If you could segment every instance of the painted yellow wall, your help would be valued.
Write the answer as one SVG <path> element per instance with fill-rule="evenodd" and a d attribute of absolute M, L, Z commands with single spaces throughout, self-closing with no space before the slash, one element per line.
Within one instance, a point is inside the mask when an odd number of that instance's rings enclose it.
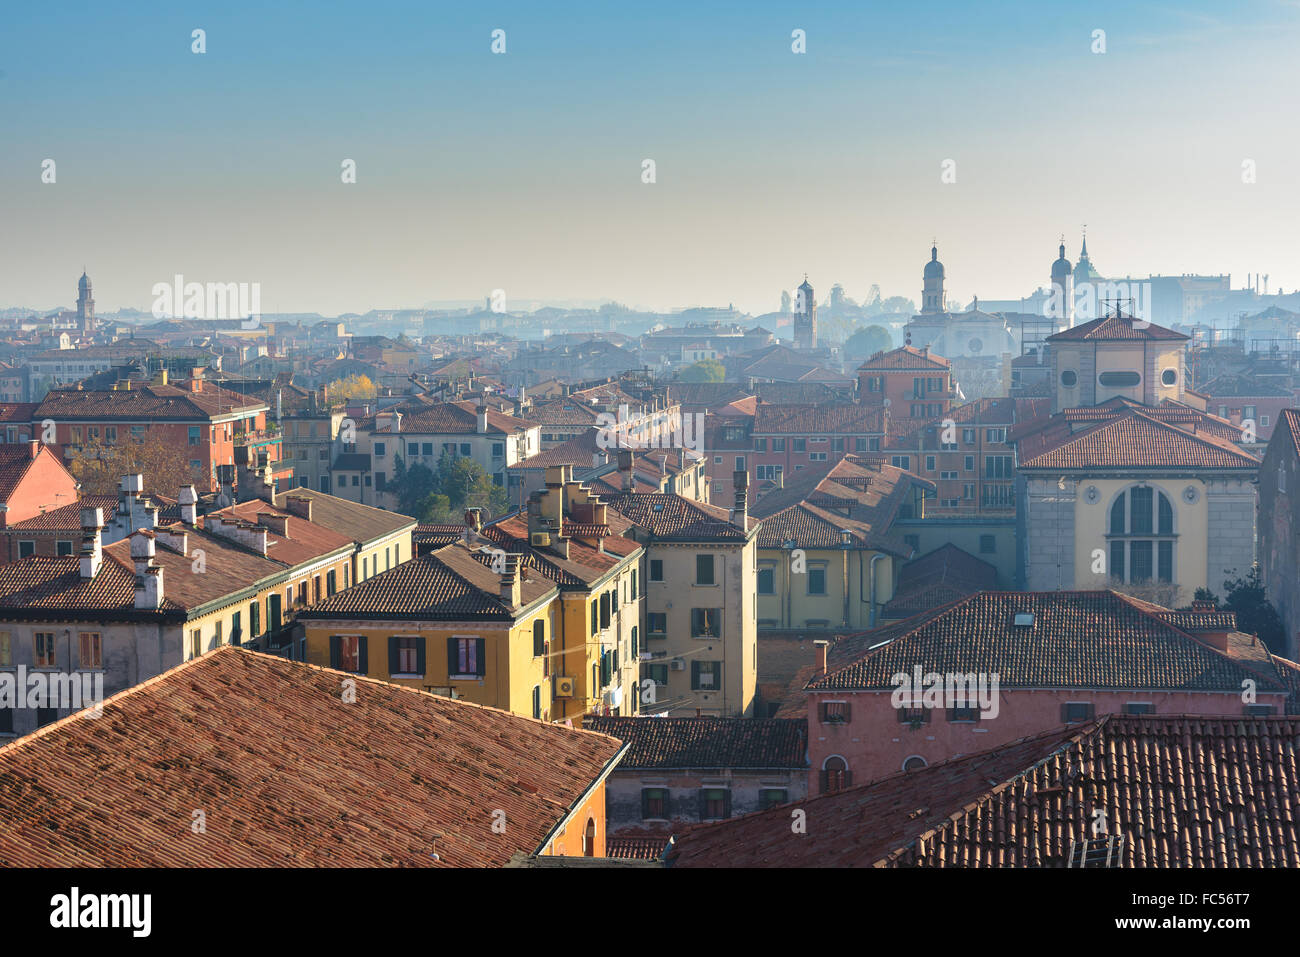
<path fill-rule="evenodd" d="M 809 620 L 827 620 L 829 629 L 844 628 L 844 562 L 847 554 L 849 604 L 848 627 L 863 629 L 870 627 L 870 563 L 875 550 L 804 549 L 807 567 L 821 562 L 826 568 L 826 595 L 808 595 L 808 574 L 793 573 L 789 551 L 782 549 L 760 549 L 757 558 L 759 568 L 771 566 L 774 570 L 774 595 L 757 595 L 758 609 L 757 618 L 761 621 L 777 621 L 780 628 L 805 628 Z M 893 558 L 886 554 L 876 564 L 876 603 L 881 606 L 894 596 Z"/>
<path fill-rule="evenodd" d="M 1105 588 L 1106 574 L 1093 573 L 1094 549 L 1102 549 L 1109 571 L 1109 547 L 1106 533 L 1109 527 L 1109 516 L 1115 497 L 1121 492 L 1138 484 L 1146 484 L 1162 491 L 1169 500 L 1174 512 L 1174 580 L 1180 587 L 1178 605 L 1190 604 L 1196 588 L 1207 587 L 1208 521 L 1207 489 L 1202 481 L 1186 478 L 1152 480 L 1140 483 L 1129 480 L 1103 479 L 1087 479 L 1079 483 L 1075 504 L 1075 588 L 1087 590 Z M 1096 504 L 1088 504 L 1084 493 L 1089 486 L 1096 486 L 1101 493 Z M 1198 490 L 1197 503 L 1188 505 L 1182 493 L 1190 485 Z"/>

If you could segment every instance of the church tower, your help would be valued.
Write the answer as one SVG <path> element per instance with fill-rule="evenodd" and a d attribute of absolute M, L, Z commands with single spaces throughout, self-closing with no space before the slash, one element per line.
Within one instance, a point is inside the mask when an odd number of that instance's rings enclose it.
<path fill-rule="evenodd" d="M 793 320 L 795 349 L 811 350 L 816 348 L 817 340 L 816 307 L 814 291 L 805 274 L 804 282 L 798 287 L 794 304 L 794 315 Z"/>
<path fill-rule="evenodd" d="M 83 326 L 94 319 L 94 303 L 91 283 L 83 268 L 83 273 L 78 282 L 77 317 Z"/>
<path fill-rule="evenodd" d="M 945 311 L 944 290 L 944 282 L 945 276 L 943 264 L 937 260 L 937 245 L 932 245 L 932 260 L 925 265 L 923 276 L 923 292 L 921 314 L 937 314 Z"/>
<path fill-rule="evenodd" d="M 1051 265 L 1051 277 L 1049 288 L 1051 296 L 1047 304 L 1047 317 L 1055 319 L 1060 319 L 1064 328 L 1072 328 L 1074 324 L 1074 297 L 1073 270 L 1065 254 L 1064 236 L 1062 237 L 1058 259 Z"/>

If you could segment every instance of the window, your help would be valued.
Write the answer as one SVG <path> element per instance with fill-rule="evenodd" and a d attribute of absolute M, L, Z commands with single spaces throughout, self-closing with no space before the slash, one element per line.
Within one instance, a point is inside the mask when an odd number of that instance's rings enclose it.
<path fill-rule="evenodd" d="M 696 555 L 696 585 L 712 585 L 716 584 L 714 573 L 714 555 Z"/>
<path fill-rule="evenodd" d="M 599 612 L 600 628 L 604 629 L 609 627 L 611 622 L 611 596 L 609 592 L 605 592 L 599 596 Z"/>
<path fill-rule="evenodd" d="M 430 457 L 433 455 L 433 442 L 426 442 L 422 444 L 422 452 L 423 456 Z"/>
<path fill-rule="evenodd" d="M 232 613 L 231 622 L 231 644 L 237 646 L 242 643 L 241 613 L 237 611 Z"/>
<path fill-rule="evenodd" d="M 772 438 L 772 450 L 775 452 L 784 452 L 786 449 L 786 438 Z"/>
<path fill-rule="evenodd" d="M 656 613 L 652 612 L 647 614 L 647 632 L 649 636 L 656 637 L 663 637 L 666 633 L 666 613 Z"/>
<path fill-rule="evenodd" d="M 669 791 L 665 788 L 643 788 L 641 794 L 641 801 L 642 805 L 641 816 L 643 820 L 667 820 L 667 814 Z"/>
<path fill-rule="evenodd" d="M 475 637 L 453 637 L 448 639 L 448 659 L 449 679 L 466 679 L 481 678 L 485 676 L 484 639 Z"/>
<path fill-rule="evenodd" d="M 423 676 L 425 672 L 425 640 L 420 637 L 392 636 L 389 640 L 389 675 L 412 675 Z"/>
<path fill-rule="evenodd" d="M 931 472 L 935 471 L 936 467 L 936 455 L 925 455 L 925 470 Z"/>
<path fill-rule="evenodd" d="M 385 457 L 386 453 L 386 443 L 382 442 L 373 442 L 373 449 L 375 457 L 380 458 Z"/>
<path fill-rule="evenodd" d="M 996 539 L 994 535 L 988 534 L 981 534 L 979 541 L 979 550 L 980 554 L 992 554 L 996 553 Z"/>
<path fill-rule="evenodd" d="M 759 808 L 763 810 L 784 804 L 788 802 L 788 790 L 783 788 L 761 788 L 759 792 Z"/>
<path fill-rule="evenodd" d="M 850 703 L 842 701 L 827 701 L 820 704 L 820 719 L 822 723 L 831 724 L 847 724 L 850 720 Z"/>
<path fill-rule="evenodd" d="M 1174 534 L 1172 505 L 1163 492 L 1151 486 L 1135 486 L 1117 496 L 1109 510 L 1108 537 L 1110 541 L 1110 576 L 1124 582 L 1158 581 L 1168 583 L 1173 581 Z"/>
<path fill-rule="evenodd" d="M 852 776 L 845 759 L 839 756 L 830 756 L 824 763 L 820 775 L 821 794 L 830 793 L 851 786 Z"/>
<path fill-rule="evenodd" d="M 775 574 L 775 564 L 768 563 L 759 566 L 757 573 L 757 594 L 770 595 L 775 594 L 774 582 Z"/>
<path fill-rule="evenodd" d="M 910 456 L 904 455 L 895 455 L 891 457 L 891 465 L 902 470 L 910 470 Z"/>
<path fill-rule="evenodd" d="M 190 654 L 191 658 L 200 656 L 202 653 L 202 634 L 201 629 L 193 629 L 190 634 Z"/>
<path fill-rule="evenodd" d="M 756 476 L 758 481 L 779 481 L 783 473 L 783 466 L 779 465 L 758 465 L 756 468 Z"/>
<path fill-rule="evenodd" d="M 542 718 L 542 707 L 541 690 L 540 686 L 534 686 L 532 690 L 532 718 L 539 720 Z"/>
<path fill-rule="evenodd" d="M 863 452 L 868 450 L 867 438 L 859 437 L 854 439 L 854 448 L 855 452 Z"/>
<path fill-rule="evenodd" d="M 923 707 L 919 707 L 907 708 L 897 708 L 897 719 L 900 724 L 907 724 L 917 726 L 930 723 L 931 714 L 930 709 Z"/>
<path fill-rule="evenodd" d="M 968 706 L 964 707 L 951 707 L 947 709 L 947 718 L 950 723 L 977 723 L 980 719 L 980 713 L 978 708 L 973 706 Z"/>
<path fill-rule="evenodd" d="M 730 817 L 730 790 L 726 788 L 702 788 L 700 792 L 700 817 L 701 821 L 722 820 Z"/>
<path fill-rule="evenodd" d="M 188 446 L 197 446 L 201 444 L 201 431 L 199 426 L 190 426 L 188 429 Z"/>
<path fill-rule="evenodd" d="M 825 563 L 812 563 L 807 566 L 807 595 L 827 595 L 827 567 Z"/>
<path fill-rule="evenodd" d="M 96 632 L 80 632 L 79 637 L 79 661 L 81 669 L 96 670 L 102 668 L 102 649 L 101 634 Z"/>
<path fill-rule="evenodd" d="M 36 632 L 34 636 L 34 660 L 36 668 L 55 668 L 55 633 Z"/>
<path fill-rule="evenodd" d="M 693 660 L 691 664 L 692 682 L 692 691 L 715 691 L 721 689 L 721 681 L 722 661 L 711 661 Z"/>
<path fill-rule="evenodd" d="M 964 471 L 975 471 L 975 456 L 971 455 L 964 455 Z"/>
<path fill-rule="evenodd" d="M 1086 721 L 1094 717 L 1094 705 L 1089 702 L 1068 702 L 1061 705 L 1061 720 L 1066 723 Z"/>
<path fill-rule="evenodd" d="M 1129 702 L 1124 705 L 1124 713 L 1133 715 L 1150 714 L 1155 714 L 1155 708 L 1152 703 L 1136 702 Z"/>
<path fill-rule="evenodd" d="M 545 653 L 545 619 L 539 619 L 534 622 L 533 631 L 533 657 L 542 657 Z"/>
<path fill-rule="evenodd" d="M 902 765 L 902 771 L 911 771 L 918 770 L 927 766 L 927 763 L 924 758 L 918 755 L 914 755 L 907 758 Z"/>
<path fill-rule="evenodd" d="M 653 582 L 660 582 L 664 581 L 663 572 L 663 561 L 660 559 L 653 559 L 649 561 L 649 580 Z"/>
<path fill-rule="evenodd" d="M 18 542 L 19 548 L 19 558 L 25 558 L 31 556 L 35 553 L 35 544 L 34 540 L 21 540 Z"/>
<path fill-rule="evenodd" d="M 807 451 L 807 441 L 803 438 L 795 438 L 791 440 L 792 444 L 791 448 L 792 452 L 803 453 Z"/>
<path fill-rule="evenodd" d="M 1141 381 L 1138 373 L 1130 371 L 1110 371 L 1099 373 L 1098 378 L 1099 383 L 1104 386 L 1118 388 L 1129 388 L 1137 385 Z"/>
<path fill-rule="evenodd" d="M 746 471 L 746 460 L 745 456 L 735 456 L 734 461 L 734 471 Z"/>
<path fill-rule="evenodd" d="M 715 608 L 692 608 L 691 613 L 692 638 L 701 638 L 716 639 L 721 637 L 721 624 L 722 610 Z"/>
<path fill-rule="evenodd" d="M 842 437 L 836 437 L 832 439 L 832 452 L 843 452 L 845 449 L 845 439 Z"/>
<path fill-rule="evenodd" d="M 975 499 L 975 491 L 976 487 L 974 483 L 963 483 L 963 489 L 962 498 L 969 501 Z"/>
<path fill-rule="evenodd" d="M 638 573 L 637 569 L 631 569 L 630 588 L 630 600 L 635 601 L 638 597 Z"/>
<path fill-rule="evenodd" d="M 505 444 L 502 442 L 494 442 L 492 446 L 492 453 L 493 457 L 503 457 L 505 454 Z"/>
<path fill-rule="evenodd" d="M 590 631 L 593 636 L 599 631 L 600 625 L 599 599 L 594 599 L 591 604 L 591 626 Z"/>
<path fill-rule="evenodd" d="M 646 667 L 647 676 L 655 682 L 655 684 L 662 687 L 668 685 L 668 678 L 669 666 L 665 664 L 653 664 Z"/>
<path fill-rule="evenodd" d="M 105 426 L 104 431 L 104 435 L 105 441 L 111 443 L 116 442 L 117 438 L 117 428 L 114 426 Z"/>
<path fill-rule="evenodd" d="M 368 672 L 367 649 L 367 640 L 365 636 L 330 636 L 330 667 L 342 671 L 364 674 Z"/>
<path fill-rule="evenodd" d="M 1273 715 L 1275 710 L 1273 705 L 1269 704 L 1251 704 L 1244 707 L 1243 712 L 1244 716 L 1251 717 L 1268 717 Z"/>
<path fill-rule="evenodd" d="M 985 478 L 1012 478 L 1014 474 L 1013 457 L 1009 455 L 991 455 L 985 457 Z"/>
<path fill-rule="evenodd" d="M 0 632 L 0 667 L 8 667 L 12 665 L 12 653 L 11 636 L 10 632 Z"/>
<path fill-rule="evenodd" d="M 1164 386 L 1171 387 L 1175 385 L 1177 381 L 1177 371 L 1172 368 L 1164 369 L 1161 375 L 1161 381 Z"/>
<path fill-rule="evenodd" d="M 940 480 L 955 480 L 959 477 L 959 473 L 956 471 L 940 471 Z"/>
<path fill-rule="evenodd" d="M 1072 370 L 1066 370 L 1061 372 L 1060 379 L 1061 385 L 1065 388 L 1074 388 L 1077 383 L 1077 373 Z"/>
<path fill-rule="evenodd" d="M 468 457 L 471 455 L 471 447 L 469 443 L 461 443 L 459 447 L 460 453 L 461 456 Z"/>

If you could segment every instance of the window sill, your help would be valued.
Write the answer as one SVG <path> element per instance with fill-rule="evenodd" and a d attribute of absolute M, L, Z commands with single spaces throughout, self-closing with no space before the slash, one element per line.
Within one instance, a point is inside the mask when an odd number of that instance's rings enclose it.
<path fill-rule="evenodd" d="M 448 680 L 455 681 L 478 681 L 483 680 L 484 675 L 466 674 L 451 674 Z"/>
<path fill-rule="evenodd" d="M 424 679 L 424 674 L 420 673 L 390 673 L 390 678 L 397 679 Z"/>

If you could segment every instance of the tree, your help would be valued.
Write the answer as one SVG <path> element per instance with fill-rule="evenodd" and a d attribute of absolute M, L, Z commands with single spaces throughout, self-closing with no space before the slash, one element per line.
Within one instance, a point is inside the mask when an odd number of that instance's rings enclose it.
<path fill-rule="evenodd" d="M 395 459 L 392 487 L 397 499 L 398 509 L 400 513 L 417 517 L 426 499 L 435 491 L 436 477 L 432 469 L 425 465 L 418 463 L 408 468 L 399 454 Z"/>
<path fill-rule="evenodd" d="M 790 292 L 786 290 L 783 290 L 781 296 L 781 301 L 780 312 L 783 314 L 790 314 L 792 310 L 792 298 Z"/>
<path fill-rule="evenodd" d="M 893 348 L 893 340 L 889 330 L 882 326 L 875 324 L 859 328 L 849 337 L 843 348 L 844 354 L 848 357 L 869 357 L 880 351 L 887 351 Z"/>
<path fill-rule="evenodd" d="M 1268 600 L 1259 565 L 1256 563 L 1245 577 L 1225 580 L 1223 586 L 1226 596 L 1221 607 L 1235 613 L 1238 631 L 1256 635 L 1273 654 L 1282 655 L 1286 650 L 1284 626 L 1276 610 Z M 1218 600 L 1208 589 L 1198 589 L 1196 594 L 1197 600 L 1212 600 L 1220 607 Z"/>
<path fill-rule="evenodd" d="M 721 382 L 725 381 L 725 368 L 722 363 L 714 359 L 706 359 L 695 363 L 680 372 L 680 378 L 681 382 L 696 383 Z"/>
<path fill-rule="evenodd" d="M 899 296 L 895 296 L 876 302 L 875 307 L 869 310 L 870 315 L 891 315 L 904 314 L 908 315 L 915 314 L 916 308 L 912 300 Z"/>
<path fill-rule="evenodd" d="M 472 459 L 444 452 L 435 470 L 418 463 L 408 468 L 400 456 L 395 459 L 393 479 L 389 487 L 397 499 L 399 512 L 412 516 L 422 523 L 444 524 L 459 523 L 466 508 L 481 507 L 490 518 L 505 512 L 508 506 L 508 495 L 504 487 L 496 485 L 483 467 Z"/>
<path fill-rule="evenodd" d="M 122 441 L 110 442 L 102 438 L 96 438 L 75 449 L 67 464 L 70 471 L 79 482 L 81 495 L 114 495 L 119 489 L 122 475 L 141 474 L 147 490 L 173 497 L 182 485 L 195 484 L 201 491 L 208 488 L 209 480 L 200 469 L 192 468 L 188 448 L 170 444 L 159 430 L 145 429 L 142 435 L 131 435 Z"/>
<path fill-rule="evenodd" d="M 354 399 L 374 399 L 377 393 L 376 387 L 372 380 L 366 375 L 351 375 L 342 379 L 332 382 L 327 386 L 328 394 L 333 400 L 348 401 Z"/>

